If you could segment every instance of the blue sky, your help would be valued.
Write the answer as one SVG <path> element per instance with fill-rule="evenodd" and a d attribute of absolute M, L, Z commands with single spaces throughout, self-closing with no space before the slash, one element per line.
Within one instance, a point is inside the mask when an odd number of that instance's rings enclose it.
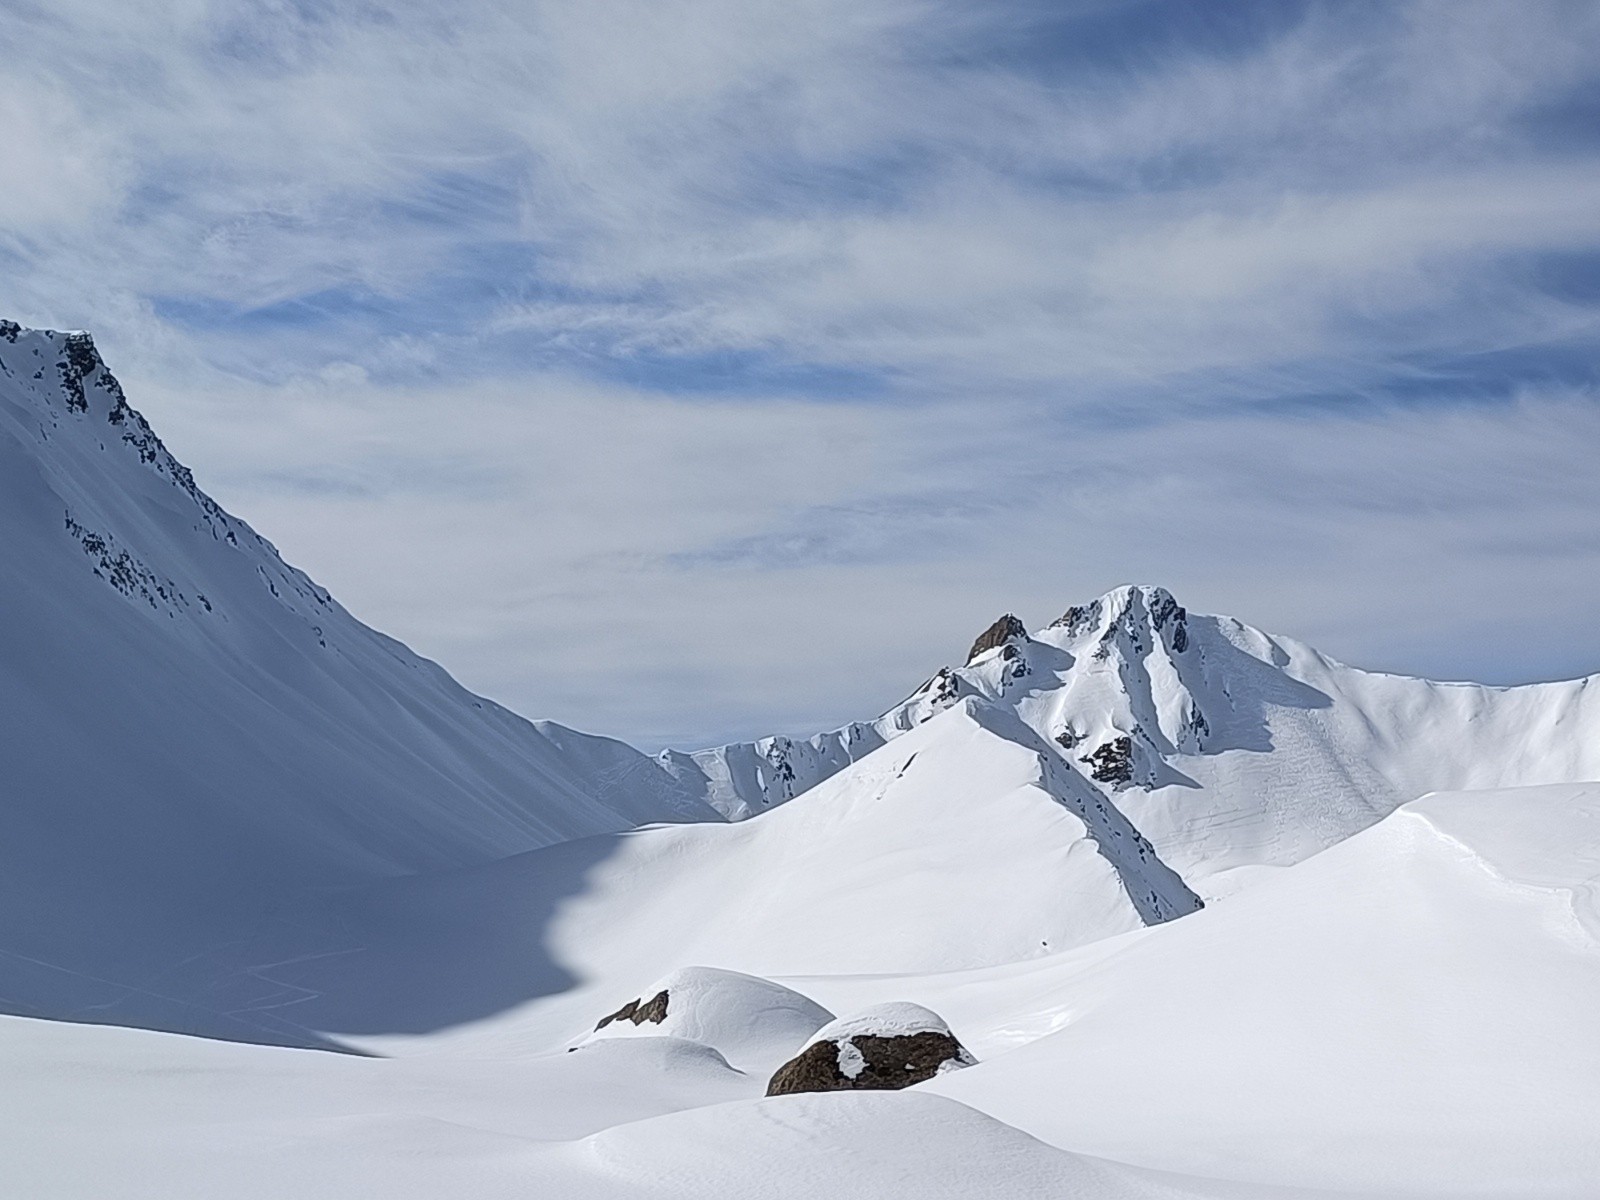
<path fill-rule="evenodd" d="M 1591 596 L 1600 579 L 1600 6 L 1563 0 L 1307 3 L 1101 0 L 968 4 L 913 0 L 591 0 L 585 3 L 404 2 L 0 0 L 0 309 L 25 323 L 92 328 L 142 408 L 206 485 L 362 615 L 516 708 L 655 745 L 817 727 L 876 712 L 948 659 L 1003 609 L 1036 621 L 1127 580 L 1163 583 L 1194 609 L 1229 612 L 1366 666 L 1505 682 L 1600 670 Z"/>

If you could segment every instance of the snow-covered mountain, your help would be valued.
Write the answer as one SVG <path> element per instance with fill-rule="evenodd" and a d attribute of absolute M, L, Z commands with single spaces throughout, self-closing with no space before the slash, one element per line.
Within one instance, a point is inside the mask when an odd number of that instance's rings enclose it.
<path fill-rule="evenodd" d="M 209 499 L 126 399 L 87 335 L 30 331 L 0 322 L 0 822 L 0 967 L 10 1010 L 186 1026 L 182 1002 L 168 1002 L 156 968 L 238 935 L 241 924 L 305 888 L 353 885 L 403 873 L 479 863 L 563 840 L 663 820 L 721 819 L 655 761 L 618 742 L 526 720 L 461 688 L 441 669 L 360 623 L 246 525 Z"/>
<path fill-rule="evenodd" d="M 210 501 L 130 406 L 88 337 L 2 326 L 0 340 L 0 528 L 11 565 L 0 584 L 7 619 L 0 661 L 0 776 L 11 796 L 0 863 L 0 903 L 31 918 L 10 924 L 3 943 L 12 1009 L 253 1037 L 368 1037 L 442 1025 L 597 985 L 627 987 L 692 963 L 770 974 L 935 970 L 1010 962 L 1164 921 L 1338 842 L 1424 791 L 1600 777 L 1600 688 L 1587 681 L 1503 689 L 1366 674 L 1226 618 L 1191 615 L 1161 588 L 1123 587 L 1031 634 L 1010 615 L 980 636 L 963 666 L 943 669 L 882 717 L 825 734 L 647 757 L 618 742 L 524 720 L 459 688 L 443 671 L 359 623 L 243 523 Z M 545 970 L 472 992 L 470 966 L 450 1003 L 359 1010 L 374 993 L 362 972 L 408 982 L 509 931 L 505 912 L 538 914 Z M 397 938 L 384 903 L 437 889 L 432 871 L 493 864 L 455 884 L 448 912 Z M 339 978 L 266 964 L 315 955 Z M 639 824 L 660 822 L 709 824 L 616 838 Z M 707 879 L 731 899 L 706 911 Z M 384 900 L 312 900 L 330 890 Z M 345 963 L 360 927 L 361 969 Z"/>
<path fill-rule="evenodd" d="M 1294 640 L 1261 632 L 1231 618 L 1188 613 L 1164 588 L 1128 586 L 1075 608 L 1032 635 L 1015 616 L 1006 615 L 976 641 L 964 666 L 943 669 L 880 718 L 802 739 L 772 738 L 661 758 L 673 771 L 701 782 L 707 800 L 734 820 L 783 804 L 955 706 L 968 703 L 1011 736 L 1083 780 L 1152 844 L 1155 853 L 1202 896 L 1227 894 L 1258 867 L 1291 865 L 1365 828 L 1402 803 L 1428 791 L 1504 787 L 1600 778 L 1600 677 L 1514 687 L 1435 682 L 1347 667 Z"/>
<path fill-rule="evenodd" d="M 86 336 L 0 327 L 0 1012 L 0 1157 L 18 1194 L 47 1197 L 351 1196 L 886 1197 L 1250 1200 L 1600 1195 L 1592 1113 L 1600 1106 L 1600 918 L 1595 911 L 1600 779 L 1600 678 L 1497 689 L 1363 672 L 1228 618 L 1190 614 L 1162 588 L 1122 587 L 1031 633 L 1011 615 L 881 718 L 820 735 L 657 755 L 506 712 L 361 623 L 204 494 L 133 409 Z M 921 1004 L 971 1064 L 904 1091 L 764 1096 L 770 1072 L 830 1029 L 882 1032 L 881 1014 Z"/>

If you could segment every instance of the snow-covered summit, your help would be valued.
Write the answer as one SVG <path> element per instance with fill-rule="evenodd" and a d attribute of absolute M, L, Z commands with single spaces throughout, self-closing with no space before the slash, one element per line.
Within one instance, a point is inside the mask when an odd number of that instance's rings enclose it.
<path fill-rule="evenodd" d="M 660 756 L 665 765 L 702 786 L 710 803 L 732 819 L 741 819 L 791 798 L 969 695 L 1031 716 L 1036 729 L 1069 751 L 1104 783 L 1153 782 L 1161 773 L 1154 759 L 1161 754 L 1200 749 L 1210 730 L 1199 696 L 1209 692 L 1203 651 L 1190 652 L 1188 613 L 1164 588 L 1129 585 L 1068 611 L 1033 635 L 1014 614 L 1005 614 L 976 639 L 963 667 L 943 667 L 903 701 L 878 717 L 799 740 L 778 736 L 685 754 L 669 750 Z M 1049 711 L 1028 700 L 1046 691 L 1054 697 Z"/>
<path fill-rule="evenodd" d="M 1031 747 L 1043 747 L 1063 771 L 1080 777 L 1153 846 L 1157 855 L 1203 894 L 1223 894 L 1248 877 L 1233 868 L 1290 865 L 1364 828 L 1406 800 L 1431 790 L 1546 783 L 1600 777 L 1600 678 L 1508 688 L 1429 681 L 1363 671 L 1335 662 L 1297 641 L 1261 632 L 1233 618 L 1193 613 L 1162 587 L 1125 584 L 1031 631 L 1009 613 L 980 635 L 964 665 L 942 668 L 903 701 L 875 719 L 800 739 L 778 737 L 662 757 L 663 764 L 703 788 L 709 802 L 735 820 L 782 804 L 961 702 L 1005 716 L 1012 735 Z"/>

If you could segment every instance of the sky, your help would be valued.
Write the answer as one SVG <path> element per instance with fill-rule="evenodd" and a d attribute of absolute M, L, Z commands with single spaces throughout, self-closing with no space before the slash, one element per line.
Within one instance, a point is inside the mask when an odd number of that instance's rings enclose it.
<path fill-rule="evenodd" d="M 34 326 L 89 329 L 139 407 L 206 489 L 364 618 L 514 709 L 658 748 L 819 729 L 876 714 L 952 660 L 1002 611 L 1036 625 L 1123 582 L 1162 583 L 1194 611 L 1229 613 L 1363 667 L 1511 683 L 1600 671 L 1600 7 L 1591 0 L 566 0 L 0 0 L 0 315 Z"/>

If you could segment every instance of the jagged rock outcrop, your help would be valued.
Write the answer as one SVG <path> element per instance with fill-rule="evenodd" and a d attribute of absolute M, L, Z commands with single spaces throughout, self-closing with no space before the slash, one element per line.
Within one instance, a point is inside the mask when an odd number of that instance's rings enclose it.
<path fill-rule="evenodd" d="M 594 1028 L 598 1031 L 615 1022 L 622 1020 L 630 1021 L 635 1025 L 641 1025 L 647 1022 L 660 1025 L 668 1014 L 669 992 L 663 989 L 648 1000 L 636 999 L 630 1000 L 615 1012 L 601 1019 Z"/>
<path fill-rule="evenodd" d="M 1017 616 L 1007 613 L 1000 618 L 977 638 L 967 656 L 968 666 L 981 655 L 988 651 L 1004 645 L 1016 638 L 1027 636 L 1027 629 Z"/>
<path fill-rule="evenodd" d="M 844 1090 L 889 1090 L 905 1088 L 945 1072 L 974 1064 L 976 1060 L 957 1040 L 940 1017 L 926 1008 L 906 1002 L 879 1006 L 820 1029 L 811 1043 L 776 1071 L 768 1084 L 767 1095 Z"/>
<path fill-rule="evenodd" d="M 1133 781 L 1133 746 L 1131 737 L 1121 736 L 1096 748 L 1092 753 L 1080 760 L 1091 768 L 1091 776 L 1095 781 L 1123 787 Z"/>

